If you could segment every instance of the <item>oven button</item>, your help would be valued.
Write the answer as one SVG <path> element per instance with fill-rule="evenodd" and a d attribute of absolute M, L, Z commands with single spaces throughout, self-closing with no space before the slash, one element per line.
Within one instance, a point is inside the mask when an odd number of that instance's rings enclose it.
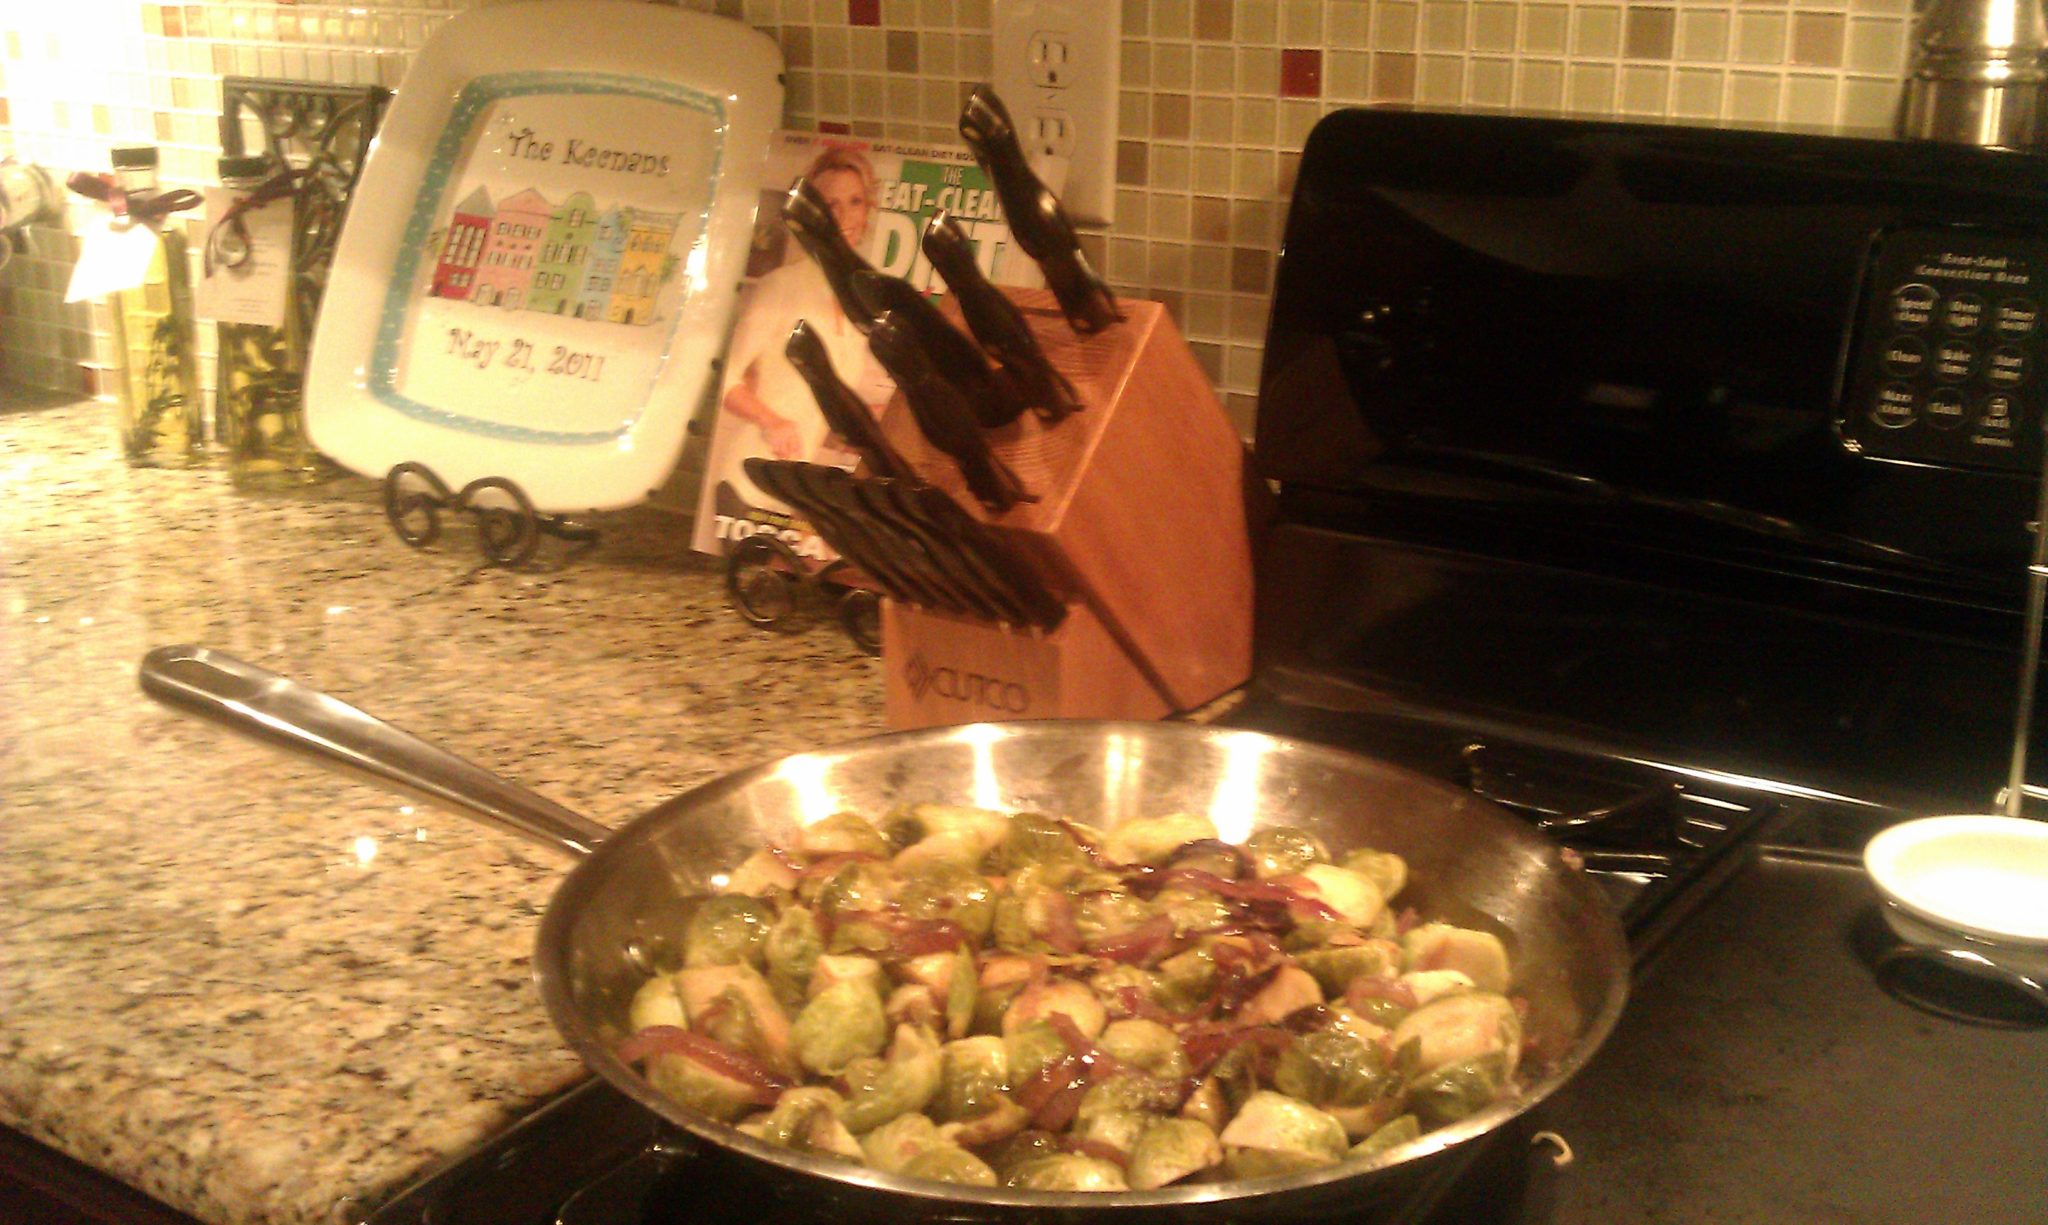
<path fill-rule="evenodd" d="M 2001 346 L 1990 351 L 1986 371 L 1986 380 L 1994 386 L 2002 388 L 2014 388 L 2023 383 L 2028 376 L 2028 360 L 2025 353 L 2017 346 Z"/>
<path fill-rule="evenodd" d="M 1909 378 L 1919 374 L 1927 363 L 1927 352 L 1923 343 L 1911 337 L 1899 336 L 1891 339 L 1885 346 L 1882 359 L 1884 369 L 1892 375 Z"/>
<path fill-rule="evenodd" d="M 1955 382 L 1967 380 L 1974 371 L 1975 350 L 1960 341 L 1942 341 L 1934 348 L 1934 374 L 1941 380 Z"/>
<path fill-rule="evenodd" d="M 1977 433 L 1981 436 L 2004 437 L 2012 432 L 2014 424 L 2013 418 L 2016 407 L 2015 398 L 2002 394 L 1993 394 L 1986 397 L 1977 424 Z"/>
<path fill-rule="evenodd" d="M 1938 301 L 1938 295 L 1932 287 L 1919 283 L 1909 283 L 1894 290 L 1890 298 L 1889 317 L 1892 324 L 1901 330 L 1915 330 L 1926 326 Z"/>
<path fill-rule="evenodd" d="M 1914 423 L 1918 415 L 1918 395 L 1911 387 L 1896 382 L 1879 387 L 1871 413 L 1872 419 L 1880 426 L 1894 429 L 1903 428 Z"/>
<path fill-rule="evenodd" d="M 1993 328 L 1999 339 L 2011 341 L 2023 340 L 2032 336 L 2039 326 L 2039 306 L 2030 300 L 2022 298 L 2013 298 L 2001 301 L 1993 315 Z"/>
<path fill-rule="evenodd" d="M 1928 396 L 1925 408 L 1928 425 L 1937 430 L 1952 430 L 1962 425 L 1966 417 L 1965 400 L 1963 393 L 1958 388 L 1944 387 L 1935 390 Z"/>
<path fill-rule="evenodd" d="M 1985 301 L 1978 295 L 1971 293 L 1962 293 L 1953 297 L 1946 303 L 1943 313 L 1943 324 L 1946 329 L 1956 334 L 1968 334 L 1977 331 L 1983 322 L 1985 311 Z"/>

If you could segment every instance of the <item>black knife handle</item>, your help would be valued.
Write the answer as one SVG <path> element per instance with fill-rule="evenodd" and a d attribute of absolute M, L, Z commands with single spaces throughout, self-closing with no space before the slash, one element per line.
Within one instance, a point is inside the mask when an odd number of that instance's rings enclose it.
<path fill-rule="evenodd" d="M 1009 112 L 990 86 L 981 83 L 971 93 L 958 122 L 961 135 L 994 184 L 1015 241 L 1038 262 L 1069 323 L 1078 332 L 1090 335 L 1121 319 L 1114 294 L 1087 263 L 1073 225 L 1058 200 L 1029 167 Z"/>
<path fill-rule="evenodd" d="M 899 327 L 906 328 L 936 372 L 958 389 L 979 425 L 992 429 L 1009 424 L 1025 412 L 1027 404 L 1008 380 L 998 378 L 974 340 L 952 325 L 921 291 L 902 279 L 875 271 L 857 273 L 853 280 L 856 293 L 880 314 L 894 315 Z"/>
<path fill-rule="evenodd" d="M 793 327 L 785 347 L 785 356 L 809 386 L 828 427 L 860 455 L 871 471 L 879 475 L 909 477 L 914 473 L 883 434 L 873 412 L 857 393 L 838 377 L 822 341 L 807 320 L 799 320 Z"/>
<path fill-rule="evenodd" d="M 933 445 L 954 459 L 974 496 L 995 513 L 1006 511 L 1025 498 L 1023 486 L 1013 471 L 992 453 L 970 406 L 957 387 L 944 378 L 931 363 L 916 334 L 893 312 L 883 314 L 868 335 L 871 350 L 896 381 L 920 430 Z"/>
<path fill-rule="evenodd" d="M 827 202 L 807 178 L 799 177 L 792 185 L 781 210 L 785 225 L 822 271 L 830 288 L 849 320 L 862 332 L 869 331 L 879 311 L 859 295 L 854 278 L 859 272 L 873 272 L 872 266 L 854 250 L 840 231 Z"/>
<path fill-rule="evenodd" d="M 949 288 L 971 333 L 1001 364 L 1004 373 L 1022 399 L 1048 419 L 1059 420 L 1080 408 L 1078 396 L 1071 383 L 1050 363 L 1018 306 L 983 275 L 975 259 L 972 242 L 961 228 L 943 209 L 933 215 L 921 238 L 924 251 Z"/>

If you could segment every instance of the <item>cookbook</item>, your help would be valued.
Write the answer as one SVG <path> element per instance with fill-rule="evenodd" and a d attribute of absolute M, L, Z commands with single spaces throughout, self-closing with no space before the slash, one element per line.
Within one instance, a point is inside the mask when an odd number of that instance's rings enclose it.
<path fill-rule="evenodd" d="M 937 296 L 946 290 L 919 246 L 926 222 L 943 209 L 973 241 L 980 269 L 995 283 L 1029 287 L 1043 284 L 1036 264 L 1014 244 L 991 182 L 964 148 L 875 141 L 807 132 L 777 132 L 766 162 L 745 278 L 712 412 L 711 442 L 697 502 L 692 548 L 719 557 L 741 541 L 766 531 L 820 565 L 836 556 L 801 517 L 753 484 L 743 469 L 749 457 L 798 460 L 851 469 L 858 459 L 827 427 L 808 386 L 783 354 L 791 329 L 801 319 L 820 337 L 837 375 L 879 416 L 895 389 L 828 288 L 824 276 L 783 224 L 781 210 L 791 184 L 806 176 L 824 197 L 849 244 L 875 268 Z"/>

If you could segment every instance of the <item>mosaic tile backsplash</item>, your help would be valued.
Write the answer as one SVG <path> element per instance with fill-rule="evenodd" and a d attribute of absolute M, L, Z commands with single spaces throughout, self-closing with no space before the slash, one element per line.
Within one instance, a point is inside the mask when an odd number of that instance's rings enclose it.
<path fill-rule="evenodd" d="M 1911 0 L 1666 0 L 1644 3 L 1459 0 L 1123 0 L 1115 224 L 1084 237 L 1119 293 L 1165 301 L 1239 423 L 1248 430 L 1273 270 L 1296 153 L 1317 118 L 1333 107 L 1379 101 L 1729 122 L 1888 127 L 1899 93 L 1911 20 Z M 477 0 L 360 0 L 348 6 L 215 0 L 179 5 L 116 0 L 11 0 L 0 15 L 0 152 L 62 171 L 105 168 L 113 145 L 159 144 L 167 183 L 192 187 L 213 181 L 221 77 L 236 74 L 398 87 L 413 54 L 437 25 Z M 742 20 L 778 38 L 788 63 L 786 125 L 880 137 L 957 142 L 952 126 L 965 88 L 990 71 L 991 0 L 686 0 L 686 6 Z M 94 393 L 110 356 L 103 309 L 60 302 L 76 247 L 67 227 L 36 227 L 30 247 L 0 272 L 0 374 L 17 383 Z"/>

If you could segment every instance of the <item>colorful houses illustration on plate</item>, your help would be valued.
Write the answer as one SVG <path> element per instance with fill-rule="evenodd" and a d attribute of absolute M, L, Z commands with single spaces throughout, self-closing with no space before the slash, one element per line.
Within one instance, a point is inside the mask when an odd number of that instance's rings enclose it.
<path fill-rule="evenodd" d="M 632 325 L 652 323 L 659 289 L 675 271 L 669 249 L 680 217 L 614 205 L 600 213 L 589 193 L 575 192 L 557 206 L 529 187 L 493 205 L 486 187 L 478 186 L 454 207 L 442 241 L 429 292 L 431 296 L 492 306 Z"/>

